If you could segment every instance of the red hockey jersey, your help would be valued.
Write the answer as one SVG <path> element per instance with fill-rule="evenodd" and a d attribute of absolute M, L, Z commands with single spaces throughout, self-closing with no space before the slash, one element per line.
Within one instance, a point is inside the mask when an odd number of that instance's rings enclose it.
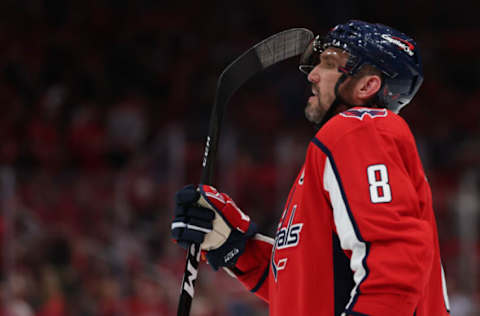
<path fill-rule="evenodd" d="M 431 192 L 419 158 L 414 138 L 403 119 L 389 110 L 355 107 L 335 116 L 320 129 L 309 145 L 305 161 L 287 199 L 274 241 L 259 235 L 247 243 L 246 250 L 237 263 L 237 276 L 246 287 L 269 303 L 270 315 L 276 316 L 307 315 L 329 316 L 336 315 L 405 316 L 448 316 L 449 305 L 439 251 L 437 231 L 432 205 Z"/>

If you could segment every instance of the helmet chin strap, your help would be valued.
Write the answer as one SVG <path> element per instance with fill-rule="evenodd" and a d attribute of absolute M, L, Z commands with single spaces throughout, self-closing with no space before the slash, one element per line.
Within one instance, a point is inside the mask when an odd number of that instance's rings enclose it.
<path fill-rule="evenodd" d="M 334 89 L 335 94 L 335 98 L 328 110 L 327 110 L 320 123 L 318 123 L 314 124 L 316 129 L 317 130 L 318 130 L 330 119 L 336 114 L 337 114 L 337 110 L 339 109 L 340 105 L 344 105 L 348 107 L 352 107 L 353 105 L 348 104 L 339 94 L 339 88 L 340 84 L 344 82 L 347 78 L 347 76 L 344 72 L 337 81 L 337 82 Z"/>

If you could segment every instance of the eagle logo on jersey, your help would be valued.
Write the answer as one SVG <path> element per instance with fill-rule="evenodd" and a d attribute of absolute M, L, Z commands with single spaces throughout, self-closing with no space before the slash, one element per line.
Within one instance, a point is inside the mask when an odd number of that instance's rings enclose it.
<path fill-rule="evenodd" d="M 299 243 L 300 239 L 300 233 L 303 227 L 303 223 L 299 223 L 293 224 L 293 221 L 297 207 L 297 205 L 294 205 L 291 212 L 288 223 L 287 227 L 282 227 L 287 212 L 286 208 L 283 214 L 281 221 L 277 230 L 274 247 L 273 247 L 271 259 L 272 270 L 276 283 L 277 281 L 278 271 L 285 269 L 288 258 L 281 258 L 277 261 L 275 261 L 275 255 L 277 251 L 283 249 L 292 247 L 296 247 Z"/>
<path fill-rule="evenodd" d="M 371 117 L 372 119 L 378 117 L 386 117 L 388 114 L 387 109 L 379 109 L 365 108 L 362 108 L 358 109 L 350 109 L 339 114 L 341 115 L 348 118 L 355 118 L 361 120 L 367 115 Z"/>

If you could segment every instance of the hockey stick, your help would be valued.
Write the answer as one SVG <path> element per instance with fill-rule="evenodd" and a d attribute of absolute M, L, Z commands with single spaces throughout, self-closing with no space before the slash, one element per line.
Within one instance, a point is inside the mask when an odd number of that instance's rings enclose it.
<path fill-rule="evenodd" d="M 301 28 L 294 28 L 276 34 L 262 41 L 249 49 L 227 66 L 220 75 L 217 83 L 215 99 L 210 118 L 209 129 L 202 164 L 203 169 L 200 183 L 205 184 L 212 184 L 213 174 L 224 109 L 228 101 L 237 89 L 251 77 L 257 73 L 268 67 L 284 60 L 302 54 L 313 37 L 313 33 L 307 29 Z M 191 244 L 188 250 L 186 264 L 182 282 L 182 288 L 177 312 L 177 316 L 189 316 L 191 305 L 194 294 L 194 284 L 197 277 L 200 253 L 200 245 L 196 244 Z"/>

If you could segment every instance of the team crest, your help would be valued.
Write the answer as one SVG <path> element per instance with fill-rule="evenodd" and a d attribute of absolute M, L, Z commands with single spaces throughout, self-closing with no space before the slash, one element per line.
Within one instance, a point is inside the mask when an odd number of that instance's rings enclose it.
<path fill-rule="evenodd" d="M 367 115 L 371 117 L 372 119 L 378 117 L 386 117 L 388 114 L 387 109 L 379 109 L 366 108 L 362 108 L 358 109 L 350 109 L 339 114 L 345 117 L 351 118 L 355 118 L 361 120 Z"/>

